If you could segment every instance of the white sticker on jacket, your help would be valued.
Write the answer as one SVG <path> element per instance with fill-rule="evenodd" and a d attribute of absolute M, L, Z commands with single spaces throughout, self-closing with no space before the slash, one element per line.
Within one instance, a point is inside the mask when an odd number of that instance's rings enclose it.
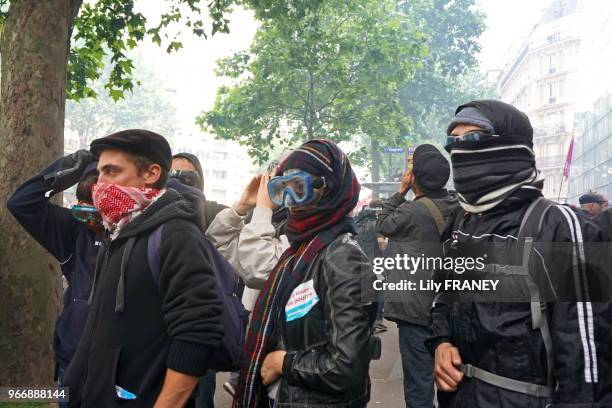
<path fill-rule="evenodd" d="M 310 312 L 310 311 L 320 300 L 314 288 L 314 280 L 309 280 L 309 281 L 302 283 L 293 290 L 285 307 L 286 320 L 287 322 L 301 318 Z"/>

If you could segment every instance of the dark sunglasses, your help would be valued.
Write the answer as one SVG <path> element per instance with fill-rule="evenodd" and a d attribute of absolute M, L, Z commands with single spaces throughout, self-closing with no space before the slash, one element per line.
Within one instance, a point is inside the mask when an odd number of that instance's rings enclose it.
<path fill-rule="evenodd" d="M 171 170 L 168 177 L 177 179 L 183 184 L 193 187 L 197 188 L 201 180 L 200 176 L 197 172 L 188 170 Z"/>
<path fill-rule="evenodd" d="M 446 148 L 457 142 L 470 141 L 478 141 L 487 140 L 499 137 L 499 135 L 492 135 L 488 133 L 479 131 L 472 131 L 460 136 L 447 136 L 446 141 Z"/>

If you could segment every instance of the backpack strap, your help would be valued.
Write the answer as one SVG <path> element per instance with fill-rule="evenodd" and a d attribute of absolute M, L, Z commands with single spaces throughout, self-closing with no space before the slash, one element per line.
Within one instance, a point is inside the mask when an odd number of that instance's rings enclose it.
<path fill-rule="evenodd" d="M 149 235 L 147 245 L 147 257 L 149 268 L 151 271 L 155 284 L 159 287 L 160 268 L 160 257 L 159 250 L 161 243 L 162 232 L 164 224 L 159 226 Z"/>
<path fill-rule="evenodd" d="M 416 201 L 423 204 L 429 212 L 433 219 L 436 225 L 438 231 L 441 236 L 445 226 L 445 221 L 443 216 L 437 205 L 436 205 L 434 201 L 427 197 L 423 197 Z"/>
<path fill-rule="evenodd" d="M 536 237 L 541 230 L 544 218 L 547 212 L 552 206 L 557 205 L 552 201 L 548 200 L 543 197 L 539 197 L 530 204 L 523 217 L 518 232 L 518 238 L 531 237 Z"/>
<path fill-rule="evenodd" d="M 553 375 L 554 357 L 552 339 L 546 311 L 547 306 L 545 302 L 541 302 L 540 297 L 539 290 L 533 279 L 528 278 L 528 287 L 531 298 L 531 306 L 532 328 L 540 331 L 544 345 L 546 354 L 547 372 L 547 383 L 551 388 L 553 384 Z M 556 203 L 541 197 L 530 204 L 522 220 L 518 235 L 519 240 L 524 240 L 523 255 L 523 264 L 528 267 L 533 245 L 533 239 L 538 236 L 543 224 L 544 219 L 549 209 L 553 207 Z"/>
<path fill-rule="evenodd" d="M 523 394 L 525 394 L 540 398 L 551 398 L 553 395 L 553 391 L 552 387 L 545 386 L 537 384 L 529 383 L 501 376 L 474 366 L 470 364 L 462 364 L 460 368 L 467 378 L 475 378 L 481 381 L 495 386 L 501 388 Z"/>
<path fill-rule="evenodd" d="M 508 390 L 541 398 L 551 398 L 553 394 L 553 372 L 554 360 L 552 339 L 548 322 L 545 302 L 541 302 L 539 289 L 529 274 L 529 263 L 533 249 L 533 243 L 542 227 L 543 220 L 547 212 L 555 203 L 540 197 L 532 202 L 527 209 L 521 222 L 518 235 L 519 244 L 523 243 L 521 264 L 519 268 L 523 270 L 527 280 L 527 285 L 530 295 L 530 308 L 533 330 L 540 330 L 546 354 L 547 374 L 547 385 L 529 383 L 498 375 L 468 364 L 461 364 L 461 371 L 469 378 L 475 378 L 483 382 Z"/>

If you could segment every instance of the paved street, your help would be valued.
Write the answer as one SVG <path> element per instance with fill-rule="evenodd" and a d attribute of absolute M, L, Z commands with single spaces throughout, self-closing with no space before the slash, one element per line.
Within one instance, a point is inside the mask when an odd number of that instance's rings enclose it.
<path fill-rule="evenodd" d="M 396 325 L 391 322 L 385 322 L 390 330 L 380 335 L 383 343 L 383 353 L 381 359 L 371 364 L 370 373 L 373 384 L 372 391 L 372 397 L 369 406 L 373 407 L 390 408 L 402 408 L 405 406 L 403 400 L 402 369 L 397 340 L 398 333 Z M 222 385 L 227 377 L 227 373 L 222 373 L 217 376 L 217 388 L 215 398 L 215 408 L 231 408 L 231 400 L 227 394 L 222 390 Z"/>

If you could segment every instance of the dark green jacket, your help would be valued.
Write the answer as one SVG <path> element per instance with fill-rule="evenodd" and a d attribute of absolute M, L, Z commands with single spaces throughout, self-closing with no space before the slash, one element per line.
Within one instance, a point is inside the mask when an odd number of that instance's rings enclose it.
<path fill-rule="evenodd" d="M 382 211 L 378 218 L 377 227 L 377 232 L 389 238 L 389 243 L 384 256 L 394 258 L 399 254 L 402 258 L 405 253 L 411 257 L 436 257 L 441 256 L 440 236 L 433 217 L 425 205 L 419 202 L 420 198 L 413 201 L 406 201 L 401 193 L 396 193 L 385 201 Z M 429 324 L 429 315 L 433 297 L 432 293 L 420 291 L 386 291 L 385 318 L 397 322 L 406 322 L 425 326 Z M 438 193 L 426 194 L 437 206 L 446 221 L 457 205 L 457 201 L 452 199 L 444 189 Z M 415 282 L 429 278 L 432 271 L 419 270 L 412 275 L 403 270 L 393 270 L 386 274 L 387 282 L 398 282 L 405 279 Z"/>

